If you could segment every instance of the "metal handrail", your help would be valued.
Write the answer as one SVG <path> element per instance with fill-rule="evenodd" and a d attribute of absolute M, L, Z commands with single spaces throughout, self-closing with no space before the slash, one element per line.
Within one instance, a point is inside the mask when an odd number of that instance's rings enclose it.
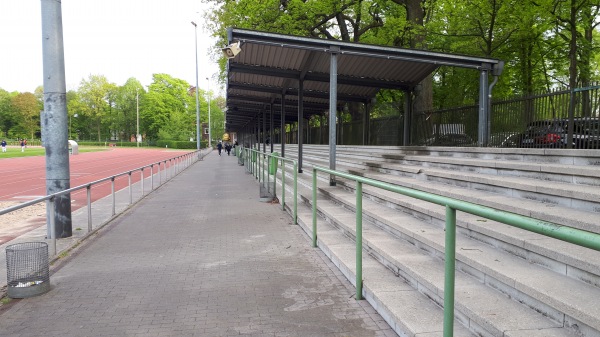
<path fill-rule="evenodd" d="M 261 157 L 269 163 L 271 162 L 271 158 L 274 158 L 281 163 L 282 171 L 282 201 L 281 199 L 282 210 L 285 210 L 286 203 L 285 198 L 285 180 L 286 178 L 285 163 L 288 162 L 293 164 L 293 197 L 294 201 L 293 212 L 293 218 L 294 224 L 297 224 L 297 207 L 298 203 L 297 192 L 297 188 L 298 164 L 297 160 L 285 158 L 272 153 L 267 153 L 251 148 L 243 148 L 244 154 L 244 158 L 252 158 L 252 155 L 256 154 L 256 160 L 253 162 L 251 161 L 252 168 L 250 172 L 254 173 L 255 178 L 259 180 L 259 183 L 265 181 L 265 171 L 266 169 L 264 163 L 260 163 Z M 270 184 L 270 178 L 271 174 L 267 173 L 267 184 Z M 274 183 L 276 186 L 276 173 L 273 175 L 274 179 Z M 249 160 L 244 160 L 245 164 Z M 259 173 L 259 168 L 263 169 Z"/>
<path fill-rule="evenodd" d="M 600 234 L 590 232 L 552 223 L 476 204 L 392 184 L 372 179 L 354 175 L 313 165 L 312 174 L 312 247 L 317 247 L 317 171 L 355 181 L 356 185 L 356 300 L 362 299 L 362 184 L 368 185 L 447 207 L 446 208 L 445 237 L 445 271 L 444 294 L 444 316 L 443 337 L 453 337 L 454 309 L 456 237 L 456 210 L 499 222 L 594 250 L 600 251 Z"/>
<path fill-rule="evenodd" d="M 144 186 L 144 168 L 151 168 L 150 178 L 151 182 L 150 193 L 155 189 L 153 181 L 154 174 L 154 166 L 158 164 L 158 169 L 156 173 L 159 177 L 159 184 L 157 188 L 169 180 L 168 173 L 168 169 L 172 170 L 170 178 L 172 178 L 196 161 L 200 159 L 201 151 L 195 151 L 186 154 L 163 160 L 153 163 L 111 176 L 97 180 L 38 198 L 13 206 L 4 209 L 0 209 L 0 216 L 45 201 L 49 214 L 48 216 L 50 220 L 47 226 L 48 233 L 47 237 L 51 242 L 51 252 L 52 256 L 56 255 L 56 244 L 54 216 L 54 206 L 55 198 L 61 195 L 84 189 L 86 189 L 87 203 L 88 233 L 92 231 L 92 227 L 91 190 L 92 186 L 111 181 L 112 217 L 116 215 L 116 199 L 115 182 L 116 178 L 127 175 L 128 177 L 129 201 L 129 205 L 133 204 L 131 177 L 132 172 L 140 171 L 141 195 L 140 199 L 145 195 Z M 165 182 L 160 177 L 162 175 L 160 164 L 164 162 L 163 169 L 165 176 Z M 171 163 L 167 168 L 167 162 Z"/>

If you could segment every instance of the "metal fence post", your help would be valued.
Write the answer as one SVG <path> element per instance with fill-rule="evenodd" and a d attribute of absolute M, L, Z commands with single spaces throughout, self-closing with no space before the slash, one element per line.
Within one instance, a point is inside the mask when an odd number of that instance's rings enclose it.
<path fill-rule="evenodd" d="M 132 183 L 132 173 L 130 170 L 128 173 L 128 180 L 129 198 L 129 203 L 131 206 L 133 200 Z"/>
<path fill-rule="evenodd" d="M 294 223 L 297 224 L 297 207 L 298 203 L 297 192 L 297 177 L 298 173 L 297 168 L 298 164 L 297 161 L 293 161 L 294 165 L 294 213 L 293 211 L 294 217 Z"/>
<path fill-rule="evenodd" d="M 154 187 L 153 182 L 154 178 L 154 174 L 153 165 L 154 164 L 150 165 L 151 172 L 150 174 L 151 186 L 151 190 L 149 191 L 153 191 Z"/>
<path fill-rule="evenodd" d="M 141 185 L 141 197 L 145 196 L 144 195 L 144 168 L 142 167 L 140 171 L 140 175 L 141 179 L 140 177 Z"/>
<path fill-rule="evenodd" d="M 445 273 L 444 296 L 444 316 L 443 337 L 453 337 L 454 315 L 455 267 L 456 230 L 456 210 L 446 205 L 446 217 L 445 240 Z"/>
<path fill-rule="evenodd" d="M 50 233 L 49 237 L 51 244 L 51 254 L 52 256 L 56 255 L 57 252 L 56 247 L 56 243 L 55 222 L 55 208 L 54 197 L 51 197 L 48 201 L 49 216 L 50 222 L 49 220 Z"/>
<path fill-rule="evenodd" d="M 115 176 L 111 177 L 111 186 L 112 204 L 112 215 L 114 216 L 116 213 L 116 202 L 115 185 Z"/>
<path fill-rule="evenodd" d="M 312 184 L 312 241 L 313 247 L 317 247 L 317 236 L 316 232 L 317 228 L 317 218 L 316 220 L 317 212 L 317 171 L 314 167 L 313 169 Z"/>
<path fill-rule="evenodd" d="M 281 159 L 282 171 L 282 193 L 281 191 L 282 197 L 282 210 L 285 210 L 285 174 L 286 176 L 285 167 L 285 161 L 282 157 Z"/>
<path fill-rule="evenodd" d="M 356 300 L 362 300 L 362 183 L 358 181 L 356 183 Z"/>
<path fill-rule="evenodd" d="M 92 217 L 91 198 L 91 184 L 90 184 L 86 186 L 87 202 L 88 223 L 88 233 L 92 231 Z"/>

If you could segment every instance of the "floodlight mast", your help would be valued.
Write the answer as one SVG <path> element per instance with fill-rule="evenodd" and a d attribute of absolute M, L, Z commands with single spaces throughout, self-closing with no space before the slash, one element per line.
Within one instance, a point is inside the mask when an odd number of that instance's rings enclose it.
<path fill-rule="evenodd" d="M 200 141 L 200 119 L 198 89 L 198 61 L 197 38 L 197 24 L 193 21 L 192 20 L 192 25 L 194 25 L 195 29 L 194 28 L 195 34 L 195 49 L 196 71 L 196 76 L 195 74 L 196 85 L 195 89 L 196 95 L 196 129 L 197 149 L 199 152 L 201 144 Z"/>

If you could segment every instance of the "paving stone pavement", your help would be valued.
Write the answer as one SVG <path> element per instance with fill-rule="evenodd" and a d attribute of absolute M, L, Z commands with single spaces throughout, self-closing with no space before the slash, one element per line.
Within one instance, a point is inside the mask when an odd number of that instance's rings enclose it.
<path fill-rule="evenodd" d="M 246 174 L 234 156 L 219 156 L 214 152 L 175 177 L 85 242 L 51 274 L 52 289 L 48 293 L 28 299 L 14 300 L 0 308 L 0 336 L 332 336 L 397 336 L 366 301 L 354 299 L 355 289 L 318 249 L 312 248 L 309 239 L 282 209 L 280 204 L 259 202 L 259 186 L 252 176 Z"/>

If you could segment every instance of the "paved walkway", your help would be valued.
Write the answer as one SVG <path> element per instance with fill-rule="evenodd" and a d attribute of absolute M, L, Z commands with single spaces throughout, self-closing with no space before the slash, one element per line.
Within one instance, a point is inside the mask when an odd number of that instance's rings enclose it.
<path fill-rule="evenodd" d="M 14 300 L 0 308 L 0 336 L 265 336 L 397 336 L 365 300 L 355 301 L 353 288 L 318 249 L 314 249 L 300 228 L 292 224 L 290 216 L 282 211 L 280 205 L 258 202 L 258 183 L 237 164 L 237 157 L 218 156 L 215 151 L 167 183 L 89 239 L 59 266 L 55 268 L 51 277 L 52 290 L 43 295 L 23 300 Z"/>

